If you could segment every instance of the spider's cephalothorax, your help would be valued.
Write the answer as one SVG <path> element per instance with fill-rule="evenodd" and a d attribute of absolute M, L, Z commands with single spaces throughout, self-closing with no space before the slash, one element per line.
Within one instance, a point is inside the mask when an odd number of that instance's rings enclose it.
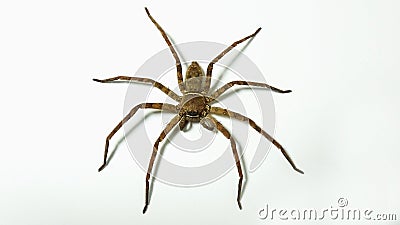
<path fill-rule="evenodd" d="M 275 92 L 282 93 L 288 93 L 292 91 L 288 90 L 281 90 L 267 84 L 263 83 L 247 81 L 231 81 L 213 92 L 210 92 L 210 86 L 213 68 L 213 65 L 237 45 L 255 36 L 261 29 L 260 27 L 252 34 L 233 43 L 210 62 L 205 73 L 197 62 L 192 62 L 188 68 L 186 73 L 185 80 L 183 80 L 181 63 L 178 55 L 165 32 L 150 14 L 147 8 L 145 8 L 147 15 L 160 32 L 167 44 L 176 62 L 177 76 L 179 89 L 183 96 L 177 94 L 157 81 L 148 78 L 121 76 L 114 77 L 102 80 L 92 79 L 98 82 L 105 83 L 120 80 L 148 83 L 159 89 L 171 98 L 175 100 L 179 104 L 175 105 L 164 103 L 141 103 L 134 107 L 117 125 L 106 138 L 103 163 L 98 170 L 99 172 L 104 169 L 107 164 L 107 160 L 109 141 L 118 130 L 140 109 L 151 108 L 171 112 L 176 114 L 166 126 L 154 144 L 146 176 L 146 188 L 144 213 L 146 212 L 149 202 L 149 180 L 158 150 L 159 144 L 178 123 L 181 131 L 188 122 L 198 122 L 204 127 L 209 130 L 217 130 L 230 140 L 233 155 L 235 159 L 237 169 L 239 176 L 238 190 L 236 199 L 240 210 L 241 208 L 240 198 L 243 178 L 243 174 L 238 153 L 235 142 L 230 133 L 219 121 L 215 119 L 212 115 L 217 115 L 231 118 L 247 122 L 253 128 L 271 142 L 279 149 L 296 172 L 303 173 L 300 169 L 298 169 L 284 148 L 276 140 L 260 127 L 251 119 L 239 113 L 226 109 L 212 106 L 216 99 L 226 91 L 235 85 L 251 86 L 267 88 Z"/>
<path fill-rule="evenodd" d="M 183 121 L 185 119 L 191 122 L 200 122 L 201 119 L 207 116 L 209 112 L 211 107 L 208 103 L 208 98 L 200 94 L 196 93 L 188 93 L 184 95 L 183 95 L 182 99 L 178 106 L 177 105 L 177 110 L 179 110 L 179 117 L 180 115 Z"/>

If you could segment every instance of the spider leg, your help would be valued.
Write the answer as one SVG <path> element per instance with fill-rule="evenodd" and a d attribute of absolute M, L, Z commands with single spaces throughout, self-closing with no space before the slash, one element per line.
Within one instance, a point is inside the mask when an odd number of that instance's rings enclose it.
<path fill-rule="evenodd" d="M 171 98 L 180 103 L 181 97 L 171 90 L 162 84 L 152 79 L 148 78 L 135 77 L 121 76 L 116 76 L 118 77 L 114 77 L 106 79 L 101 80 L 99 79 L 94 79 L 92 80 L 98 82 L 103 83 L 107 83 L 119 80 L 128 81 L 135 81 L 139 82 L 152 84 L 155 87 L 159 89 Z"/>
<path fill-rule="evenodd" d="M 150 19 L 160 32 L 168 46 L 176 62 L 177 73 L 177 77 L 180 91 L 183 93 L 184 90 L 183 85 L 183 81 L 182 68 L 181 63 L 179 57 L 172 44 L 167 35 L 163 29 L 155 20 L 151 15 L 146 6 L 145 9 L 145 10 L 147 14 Z"/>
<path fill-rule="evenodd" d="M 184 119 L 182 119 L 179 123 L 179 127 L 182 132 L 188 123 L 188 120 Z"/>
<path fill-rule="evenodd" d="M 177 115 L 166 125 L 166 126 L 154 144 L 153 150 L 152 153 L 148 167 L 146 178 L 146 186 L 145 201 L 145 205 L 143 211 L 143 215 L 147 210 L 149 202 L 149 182 L 150 176 L 154 163 L 156 155 L 158 151 L 159 144 L 166 136 L 172 129 L 181 119 L 181 116 Z"/>
<path fill-rule="evenodd" d="M 237 198 L 237 202 L 240 210 L 242 208 L 240 200 L 241 191 L 242 187 L 243 175 L 241 167 L 239 155 L 236 148 L 236 144 L 235 141 L 229 132 L 220 122 L 210 115 L 208 115 L 207 118 L 211 119 L 211 120 L 215 125 L 218 130 L 228 139 L 229 139 L 231 144 L 231 148 L 233 152 L 234 157 L 239 176 L 238 189 Z"/>
<path fill-rule="evenodd" d="M 289 155 L 283 147 L 271 136 L 266 132 L 251 119 L 238 113 L 225 109 L 218 107 L 211 107 L 210 112 L 218 115 L 230 117 L 236 119 L 243 121 L 247 121 L 251 127 L 261 134 L 267 139 L 273 143 L 282 153 L 285 157 L 288 162 L 290 163 L 294 170 L 302 174 L 304 174 L 303 170 L 298 169 Z"/>
<path fill-rule="evenodd" d="M 226 91 L 235 85 L 241 85 L 252 86 L 268 88 L 272 90 L 273 91 L 280 93 L 289 93 L 292 91 L 290 90 L 282 90 L 269 85 L 265 83 L 254 82 L 246 81 L 231 81 L 215 91 L 211 96 L 211 98 L 215 100 L 216 99 Z"/>
<path fill-rule="evenodd" d="M 130 111 L 117 125 L 110 133 L 107 137 L 106 140 L 104 155 L 103 163 L 99 169 L 98 170 L 99 172 L 103 170 L 107 164 L 107 157 L 108 153 L 109 141 L 113 136 L 122 126 L 125 123 L 138 111 L 138 109 L 150 108 L 163 110 L 167 111 L 176 112 L 175 106 L 171 104 L 163 103 L 143 103 L 136 106 L 130 110 Z"/>
<path fill-rule="evenodd" d="M 260 27 L 252 34 L 239 40 L 234 42 L 210 62 L 207 68 L 206 77 L 205 91 L 208 92 L 210 87 L 213 65 L 221 59 L 224 55 L 230 51 L 236 46 L 241 43 L 257 35 L 257 34 L 261 29 L 261 27 Z"/>

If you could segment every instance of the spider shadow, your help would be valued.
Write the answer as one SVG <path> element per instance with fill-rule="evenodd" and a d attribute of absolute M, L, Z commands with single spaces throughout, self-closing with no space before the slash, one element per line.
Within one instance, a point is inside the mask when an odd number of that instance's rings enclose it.
<path fill-rule="evenodd" d="M 158 156 L 153 167 L 153 175 L 149 183 L 149 206 L 151 202 L 152 194 L 153 193 L 154 184 L 156 184 L 154 182 L 155 181 L 156 175 L 160 167 L 161 159 L 167 145 L 171 142 L 170 139 L 167 138 L 163 140 L 166 140 L 163 145 L 159 148 Z M 247 166 L 245 160 L 243 160 L 243 152 L 242 149 L 243 149 L 241 143 L 235 142 L 237 147 L 243 174 L 243 183 L 242 183 L 242 189 L 240 194 L 240 200 L 242 196 L 244 195 L 247 185 L 248 178 L 248 173 L 247 170 L 246 170 Z M 173 130 L 172 129 L 168 136 L 172 138 L 173 137 L 180 132 L 179 128 L 176 125 Z M 188 129 L 187 127 L 190 126 L 189 130 L 192 125 L 189 125 L 183 130 L 184 133 Z M 221 133 L 219 131 L 214 131 L 218 133 Z M 232 136 L 236 140 L 233 134 Z M 236 168 L 236 166 L 233 167 Z M 233 158 L 234 156 L 232 155 Z"/>
<path fill-rule="evenodd" d="M 239 198 L 241 201 L 241 199 L 244 194 L 246 189 L 249 176 L 248 175 L 246 163 L 243 156 L 244 156 L 243 148 L 241 143 L 237 141 L 236 142 L 235 134 L 231 134 L 231 137 L 235 140 L 236 148 L 237 151 L 239 156 L 239 160 L 241 167 L 243 176 L 241 193 L 240 194 Z M 235 165 L 233 169 L 237 171 L 237 169 Z M 232 157 L 234 157 L 233 154 Z"/>
<path fill-rule="evenodd" d="M 271 90 L 263 87 L 251 86 L 237 86 L 235 90 L 225 92 L 225 93 L 217 98 L 217 101 L 212 103 L 213 104 L 215 104 L 229 98 L 231 96 L 238 93 L 243 92 L 250 89 L 250 90 L 254 91 L 269 91 Z M 257 92 L 255 92 L 256 96 L 258 95 Z"/>
<path fill-rule="evenodd" d="M 147 113 L 146 113 L 143 118 L 132 126 L 125 134 L 124 136 L 119 139 L 115 145 L 115 146 L 111 153 L 110 153 L 106 162 L 106 167 L 108 166 L 110 162 L 113 158 L 119 147 L 125 139 L 125 137 L 130 135 L 137 127 L 138 124 L 144 121 L 149 117 L 155 114 L 158 114 L 163 111 L 151 111 Z M 164 112 L 167 113 L 169 112 Z"/>
<path fill-rule="evenodd" d="M 163 154 L 167 145 L 169 145 L 171 142 L 169 138 L 164 138 L 165 142 L 159 147 L 158 156 L 155 162 L 153 171 L 153 175 L 150 182 L 149 189 L 149 202 L 151 202 L 151 199 L 153 191 L 154 186 L 154 182 L 156 178 L 156 174 L 158 173 Z M 243 173 L 243 176 L 242 191 L 240 195 L 241 197 L 244 193 L 247 185 L 248 177 L 248 173 L 246 169 L 247 168 L 245 160 L 243 160 L 243 153 L 242 148 L 243 150 L 241 143 L 237 142 L 235 142 L 237 147 L 238 153 L 241 160 L 242 161 L 240 161 Z M 168 136 L 172 138 L 180 132 L 178 126 L 175 126 L 168 135 Z M 188 123 L 188 125 L 184 128 L 183 132 L 187 131 L 188 130 L 192 127 L 192 123 Z M 236 140 L 234 135 L 231 136 Z M 219 131 L 215 131 L 216 133 L 220 133 Z"/>
<path fill-rule="evenodd" d="M 137 82 L 133 82 L 128 80 L 113 80 L 115 81 L 107 82 L 105 83 L 121 84 L 119 83 L 129 84 L 133 83 L 137 84 L 141 84 Z"/>
<path fill-rule="evenodd" d="M 154 182 L 156 178 L 156 174 L 158 173 L 162 157 L 163 154 L 167 145 L 170 143 L 170 138 L 169 140 L 168 136 L 172 138 L 173 137 L 179 132 L 179 130 L 177 126 L 175 126 L 166 137 L 164 140 L 165 140 L 163 144 L 159 143 L 162 145 L 159 148 L 157 156 L 155 162 L 154 161 L 153 171 L 149 184 L 149 204 L 150 206 L 153 190 L 154 186 L 155 182 Z"/>
<path fill-rule="evenodd" d="M 158 156 L 155 162 L 153 175 L 149 182 L 149 205 L 150 205 L 154 187 L 156 175 L 158 172 L 161 161 L 161 159 L 166 147 L 171 141 L 166 137 L 164 144 L 161 145 L 158 152 Z M 108 166 L 110 162 L 114 157 L 119 147 L 125 139 L 125 137 L 130 135 L 138 127 L 137 124 L 142 122 L 154 114 L 158 114 L 162 111 L 152 111 L 145 114 L 145 116 L 141 120 L 136 123 L 126 132 L 124 136 L 117 141 L 114 148 L 107 159 L 106 166 Z M 247 185 L 248 177 L 248 173 L 246 169 L 246 162 L 242 159 L 243 153 L 241 143 L 236 142 L 238 153 L 240 157 L 241 161 L 240 160 L 243 173 L 243 181 L 242 190 L 240 194 L 240 198 L 244 195 Z M 175 126 L 168 136 L 173 137 L 179 132 L 180 132 L 177 126 Z M 191 125 L 188 125 L 184 131 L 190 129 Z M 231 136 L 235 139 L 234 135 Z M 220 132 L 215 131 L 219 134 Z"/>
<path fill-rule="evenodd" d="M 188 64 L 190 62 L 188 62 L 180 51 L 179 48 L 176 48 L 176 43 L 174 39 L 169 35 L 167 34 L 170 41 L 174 47 L 175 51 L 177 52 L 179 57 L 180 57 L 181 64 L 186 67 L 187 70 Z"/>
<path fill-rule="evenodd" d="M 152 111 L 147 113 L 146 113 L 143 118 L 136 123 L 126 132 L 124 136 L 117 141 L 114 148 L 110 154 L 106 162 L 106 167 L 108 166 L 110 162 L 113 158 L 119 147 L 125 139 L 125 137 L 130 135 L 136 129 L 138 124 L 144 121 L 149 117 L 155 114 L 159 114 L 160 112 L 162 113 L 163 111 Z M 154 182 L 155 180 L 155 176 L 152 176 L 149 182 L 149 205 L 150 205 Z M 157 157 L 153 171 L 154 171 L 153 174 L 156 174 L 158 170 L 161 157 Z M 161 145 L 159 149 L 159 153 L 160 155 L 164 152 L 165 146 L 170 142 L 167 138 L 166 141 L 163 145 Z M 175 128 L 170 132 L 171 134 L 169 135 L 174 135 L 177 133 Z M 170 113 L 168 112 L 164 111 L 166 113 Z M 144 172 L 147 173 L 147 171 Z"/>
<path fill-rule="evenodd" d="M 216 76 L 216 80 L 220 81 L 224 75 L 228 72 L 230 67 L 231 67 L 238 58 L 240 55 L 240 53 L 244 52 L 251 43 L 255 37 L 256 36 L 254 36 L 247 41 L 243 47 L 238 50 L 237 49 L 236 56 L 231 59 L 233 60 L 231 60 L 225 65 L 223 70 Z M 215 83 L 211 85 L 210 90 L 216 90 L 217 88 L 217 83 Z M 231 51 L 230 53 L 232 53 Z"/>
<path fill-rule="evenodd" d="M 239 159 L 241 166 L 243 175 L 242 188 L 239 198 L 241 200 L 243 195 L 244 195 L 246 189 L 249 176 L 248 175 L 246 163 L 244 159 L 244 155 L 243 148 L 241 143 L 236 141 L 238 139 L 236 139 L 234 134 L 231 134 L 234 140 L 235 140 L 236 146 L 237 152 L 238 150 Z M 235 165 L 235 170 L 237 170 L 236 167 Z M 233 158 L 233 155 L 232 156 Z"/>

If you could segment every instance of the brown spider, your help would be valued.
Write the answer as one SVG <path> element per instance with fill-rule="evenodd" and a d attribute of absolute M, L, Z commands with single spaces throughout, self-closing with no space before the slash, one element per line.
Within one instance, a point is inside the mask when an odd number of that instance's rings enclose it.
<path fill-rule="evenodd" d="M 150 108 L 168 111 L 169 112 L 178 113 L 166 126 L 156 141 L 154 145 L 147 172 L 146 179 L 145 205 L 143 211 L 145 213 L 149 203 L 149 180 L 158 150 L 159 144 L 174 127 L 179 123 L 180 130 L 183 130 L 185 126 L 188 122 L 199 122 L 205 128 L 209 130 L 217 129 L 230 141 L 239 176 L 237 199 L 238 207 L 242 209 L 240 198 L 243 176 L 240 161 L 235 142 L 228 130 L 210 114 L 214 114 L 249 122 L 250 126 L 274 144 L 282 153 L 296 172 L 303 174 L 303 171 L 297 168 L 285 149 L 271 136 L 266 132 L 251 119 L 236 112 L 218 107 L 212 107 L 211 104 L 222 94 L 234 85 L 244 85 L 268 88 L 275 92 L 282 93 L 290 93 L 292 90 L 281 90 L 267 84 L 263 83 L 244 81 L 232 81 L 224 85 L 213 93 L 209 93 L 213 67 L 222 57 L 237 45 L 255 36 L 261 29 L 260 27 L 252 34 L 233 43 L 210 62 L 207 68 L 206 74 L 197 62 L 192 62 L 186 72 L 185 80 L 183 80 L 181 63 L 178 55 L 162 27 L 154 19 L 147 8 L 145 8 L 147 15 L 160 32 L 168 46 L 176 62 L 178 84 L 183 96 L 180 96 L 157 81 L 147 78 L 119 76 L 102 80 L 92 79 L 98 82 L 105 83 L 119 80 L 143 82 L 151 84 L 179 103 L 178 105 L 174 105 L 166 103 L 143 103 L 133 107 L 130 111 L 109 134 L 106 139 L 103 164 L 98 170 L 99 172 L 104 169 L 107 164 L 107 158 L 109 141 L 118 130 L 140 109 Z"/>

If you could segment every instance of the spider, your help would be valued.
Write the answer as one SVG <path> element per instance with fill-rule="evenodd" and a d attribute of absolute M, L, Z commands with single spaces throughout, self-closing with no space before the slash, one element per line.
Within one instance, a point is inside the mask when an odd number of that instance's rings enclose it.
<path fill-rule="evenodd" d="M 222 133 L 230 142 L 231 147 L 239 176 L 237 199 L 238 209 L 242 209 L 240 199 L 242 187 L 243 175 L 239 156 L 235 142 L 230 133 L 221 123 L 212 116 L 213 114 L 236 119 L 241 121 L 248 122 L 250 126 L 275 145 L 279 149 L 295 171 L 303 174 L 302 170 L 298 169 L 284 148 L 270 135 L 259 126 L 251 119 L 243 115 L 228 109 L 210 106 L 219 96 L 235 85 L 252 86 L 266 88 L 278 93 L 290 93 L 292 90 L 282 90 L 264 83 L 245 81 L 232 81 L 222 86 L 214 92 L 210 92 L 210 86 L 213 68 L 214 64 L 218 62 L 223 56 L 239 44 L 257 35 L 261 29 L 260 27 L 252 34 L 234 42 L 212 60 L 209 64 L 205 73 L 199 64 L 195 61 L 190 64 L 186 71 L 185 80 L 183 79 L 181 62 L 179 57 L 167 35 L 163 29 L 150 14 L 149 10 L 145 6 L 145 10 L 149 18 L 159 31 L 167 44 L 176 62 L 177 78 L 180 92 L 184 95 L 179 95 L 162 84 L 149 78 L 121 76 L 114 77 L 102 80 L 98 79 L 93 79 L 94 81 L 104 83 L 112 82 L 117 80 L 139 82 L 151 84 L 179 103 L 176 105 L 165 103 L 143 103 L 135 106 L 130 111 L 117 125 L 109 134 L 106 139 L 103 163 L 98 170 L 99 172 L 103 170 L 107 164 L 107 160 L 109 141 L 120 128 L 140 109 L 144 109 L 149 108 L 176 113 L 163 130 L 154 144 L 147 171 L 146 180 L 145 205 L 142 212 L 146 213 L 149 203 L 149 181 L 160 143 L 177 124 L 182 132 L 188 122 L 194 122 L 199 123 L 205 128 L 212 131 L 216 129 Z"/>

